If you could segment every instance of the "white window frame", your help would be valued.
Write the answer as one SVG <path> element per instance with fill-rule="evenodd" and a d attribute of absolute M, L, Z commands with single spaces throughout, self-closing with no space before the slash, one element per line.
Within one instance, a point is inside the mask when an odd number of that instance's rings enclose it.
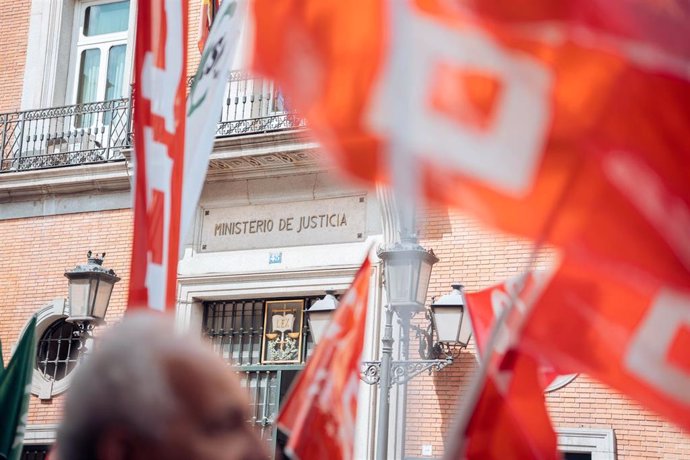
<path fill-rule="evenodd" d="M 592 460 L 616 460 L 616 447 L 614 431 L 610 429 L 580 428 L 556 428 L 558 439 L 558 449 L 562 452 L 585 453 L 591 453 Z"/>
<path fill-rule="evenodd" d="M 42 400 L 49 400 L 67 390 L 74 374 L 74 370 L 61 379 L 56 381 L 47 378 L 34 366 L 32 376 L 31 393 Z M 58 298 L 45 305 L 35 313 L 36 319 L 35 337 L 37 342 L 39 341 L 48 328 L 52 326 L 56 321 L 67 318 L 68 309 L 64 298 Z M 19 337 L 21 337 L 31 321 L 29 319 L 25 324 Z"/>
<path fill-rule="evenodd" d="M 108 59 L 108 54 L 111 47 L 124 44 L 126 45 L 123 91 L 122 97 L 126 96 L 131 79 L 134 48 L 134 36 L 136 20 L 136 0 L 130 0 L 129 18 L 127 31 L 86 37 L 83 33 L 84 16 L 87 8 L 93 6 L 110 3 L 114 3 L 121 0 L 82 0 L 76 2 L 75 6 L 71 50 L 72 48 L 68 78 L 68 91 L 67 104 L 77 104 L 79 70 L 81 63 L 81 54 L 84 50 L 96 48 L 100 49 L 99 76 L 97 87 L 98 102 L 104 99 L 105 93 Z"/>
<path fill-rule="evenodd" d="M 51 445 L 55 443 L 57 431 L 59 426 L 58 424 L 33 424 L 28 426 L 27 424 L 23 442 L 24 446 L 39 445 Z"/>

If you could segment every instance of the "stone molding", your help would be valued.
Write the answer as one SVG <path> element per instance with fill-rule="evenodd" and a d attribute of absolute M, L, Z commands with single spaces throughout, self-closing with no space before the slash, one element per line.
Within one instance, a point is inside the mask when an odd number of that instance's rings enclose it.
<path fill-rule="evenodd" d="M 7 173 L 0 175 L 0 203 L 38 200 L 58 195 L 65 195 L 83 193 L 124 191 L 130 189 L 131 169 L 127 161 L 116 161 L 107 163 L 93 164 L 49 169 L 33 170 Z"/>
<path fill-rule="evenodd" d="M 590 428 L 564 428 L 558 427 L 556 430 L 558 437 L 558 445 L 559 451 L 565 452 L 590 453 L 592 460 L 615 460 L 616 456 L 616 445 L 614 432 L 612 429 Z"/>
<path fill-rule="evenodd" d="M 322 171 L 329 169 L 321 164 L 318 144 L 306 138 L 303 132 L 282 132 L 217 139 L 210 160 L 208 181 L 260 177 Z M 131 155 L 133 151 L 129 150 L 124 152 L 126 158 L 122 161 L 47 169 L 13 172 L 0 175 L 0 203 L 16 202 L 38 200 L 59 195 L 86 193 L 102 193 L 130 191 L 133 183 Z"/>
<path fill-rule="evenodd" d="M 42 400 L 48 400 L 57 395 L 67 390 L 71 381 L 72 373 L 68 374 L 65 378 L 55 381 L 46 378 L 34 366 L 31 387 L 31 393 L 37 396 Z M 57 298 L 40 309 L 35 314 L 37 320 L 35 334 L 37 342 L 41 338 L 47 329 L 54 323 L 59 320 L 67 317 L 67 306 L 64 298 Z M 28 324 L 28 320 L 22 330 L 21 337 Z"/>
<path fill-rule="evenodd" d="M 210 159 L 208 181 L 242 178 L 242 179 L 299 173 L 315 172 L 327 169 L 321 162 L 322 157 L 318 144 L 307 137 L 305 130 L 230 137 L 216 139 L 213 152 Z"/>
<path fill-rule="evenodd" d="M 50 444 L 54 443 L 56 439 L 56 435 L 59 425 L 57 424 L 31 424 L 26 426 L 24 438 L 24 445 L 35 445 Z"/>

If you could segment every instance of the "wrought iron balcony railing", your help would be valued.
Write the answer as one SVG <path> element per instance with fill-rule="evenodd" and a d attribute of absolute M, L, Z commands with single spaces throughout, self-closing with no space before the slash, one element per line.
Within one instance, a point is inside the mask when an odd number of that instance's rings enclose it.
<path fill-rule="evenodd" d="M 276 85 L 270 80 L 262 78 L 254 78 L 242 71 L 232 71 L 225 92 L 225 99 L 217 129 L 216 137 L 223 137 L 307 127 L 305 119 L 291 109 L 289 103 Z"/>
<path fill-rule="evenodd" d="M 2 154 L 0 172 L 27 170 L 107 161 L 122 158 L 121 150 L 128 145 L 130 110 L 129 98 L 108 101 L 0 114 L 0 150 Z"/>
<path fill-rule="evenodd" d="M 116 100 L 0 114 L 0 173 L 112 161 L 123 159 L 122 150 L 131 146 L 132 110 L 131 97 Z M 270 80 L 252 77 L 241 71 L 233 71 L 225 89 L 225 98 L 217 126 L 216 137 L 225 137 L 294 129 L 306 127 L 305 119 L 290 109 L 289 105 L 278 88 Z"/>

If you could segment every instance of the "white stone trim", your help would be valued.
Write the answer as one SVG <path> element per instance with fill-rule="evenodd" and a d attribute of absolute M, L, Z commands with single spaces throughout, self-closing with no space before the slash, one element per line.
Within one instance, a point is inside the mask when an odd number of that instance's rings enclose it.
<path fill-rule="evenodd" d="M 557 428 L 556 430 L 558 437 L 558 447 L 559 451 L 570 452 L 592 453 L 592 460 L 616 460 L 616 447 L 614 431 L 610 429 L 580 428 Z"/>
<path fill-rule="evenodd" d="M 36 321 L 35 338 L 38 342 L 47 329 L 57 321 L 68 317 L 69 309 L 65 299 L 58 298 L 47 304 L 35 313 Z M 32 377 L 31 393 L 43 400 L 48 400 L 55 396 L 64 392 L 69 388 L 74 372 L 70 373 L 62 379 L 55 381 L 45 378 L 36 367 L 34 367 Z M 28 320 L 23 327 L 19 337 L 22 337 L 29 323 Z M 12 346 L 12 352 L 17 347 L 16 343 Z"/>
<path fill-rule="evenodd" d="M 579 374 L 575 373 L 573 374 L 559 375 L 554 379 L 544 391 L 544 393 L 549 393 L 554 392 L 566 386 L 575 380 L 575 379 Z"/>
<path fill-rule="evenodd" d="M 47 304 L 36 313 L 36 324 L 35 335 L 37 342 L 41 338 L 45 331 L 55 322 L 68 316 L 67 308 L 65 299 L 58 298 Z M 73 372 L 58 381 L 47 379 L 34 367 L 32 379 L 31 393 L 37 396 L 42 400 L 48 400 L 68 389 Z M 29 322 L 28 320 L 22 329 L 20 336 L 22 336 Z"/>
<path fill-rule="evenodd" d="M 69 55 L 69 44 L 74 1 L 54 0 L 33 0 L 31 7 L 21 106 L 21 110 L 27 110 L 50 107 L 64 104 L 67 73 L 63 71 L 62 64 Z"/>
<path fill-rule="evenodd" d="M 202 330 L 203 310 L 203 301 L 261 297 L 322 295 L 329 289 L 342 292 L 349 287 L 368 248 L 373 262 L 366 333 L 363 360 L 375 359 L 378 353 L 378 333 L 382 298 L 381 279 L 381 266 L 373 252 L 383 236 L 377 235 L 369 238 L 364 242 L 313 247 L 285 248 L 281 250 L 307 252 L 306 256 L 299 259 L 297 264 L 276 270 L 255 266 L 253 271 L 237 272 L 241 267 L 247 269 L 249 259 L 254 259 L 248 253 L 263 254 L 267 250 L 241 251 L 212 254 L 200 254 L 188 249 L 178 268 L 178 301 L 175 313 L 177 329 L 197 332 Z M 355 434 L 356 458 L 373 456 L 377 386 L 361 384 L 359 390 L 359 408 Z M 327 261 L 336 264 L 328 266 Z"/>
<path fill-rule="evenodd" d="M 131 163 L 123 162 L 111 162 L 109 163 L 87 164 L 73 167 L 20 171 L 3 175 L 0 185 L 0 203 L 35 200 L 50 196 L 90 192 L 128 191 L 131 187 L 132 181 Z"/>
<path fill-rule="evenodd" d="M 25 430 L 24 441 L 24 445 L 34 445 L 51 444 L 55 443 L 57 430 L 59 425 L 57 424 L 34 424 L 32 425 L 27 425 Z"/>

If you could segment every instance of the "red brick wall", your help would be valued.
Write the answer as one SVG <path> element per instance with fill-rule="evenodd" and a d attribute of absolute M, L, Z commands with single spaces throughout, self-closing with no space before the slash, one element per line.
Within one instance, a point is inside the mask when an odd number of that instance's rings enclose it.
<path fill-rule="evenodd" d="M 188 40 L 187 45 L 188 52 L 187 73 L 189 77 L 194 76 L 197 70 L 201 55 L 197 45 L 199 34 L 199 21 L 202 2 L 200 1 L 191 1 L 189 5 Z"/>
<path fill-rule="evenodd" d="M 2 245 L 2 261 L 0 265 L 0 334 L 5 362 L 9 360 L 11 345 L 17 342 L 19 333 L 30 316 L 55 298 L 67 297 L 67 280 L 64 276 L 65 271 L 86 262 L 86 251 L 107 252 L 104 265 L 114 270 L 123 279 L 115 286 L 107 316 L 108 321 L 117 320 L 124 310 L 129 276 L 132 215 L 130 210 L 96 212 L 0 221 L 0 241 Z M 42 402 L 37 397 L 31 397 L 29 423 L 54 423 L 58 421 L 62 397 Z"/>
<path fill-rule="evenodd" d="M 571 428 L 612 428 L 616 435 L 618 459 L 671 459 L 690 458 L 690 437 L 672 425 L 663 421 L 617 393 L 581 375 L 574 382 L 562 389 L 549 394 L 547 398 L 550 413 L 556 427 Z M 484 229 L 469 218 L 441 209 L 433 209 L 423 218 L 421 244 L 427 248 L 433 248 L 440 260 L 434 267 L 428 297 L 450 293 L 450 282 L 457 281 L 465 285 L 466 291 L 473 292 L 490 286 L 520 272 L 525 266 L 531 252 L 531 245 Z M 477 369 L 474 344 L 472 342 L 456 363 L 437 374 L 419 376 L 409 384 L 406 435 L 406 455 L 413 457 L 422 457 L 422 445 L 432 445 L 433 457 L 439 457 L 443 451 L 443 440 L 452 421 L 458 398 L 466 393 L 473 374 Z M 537 266 L 547 266 L 553 255 L 546 251 L 542 251 L 537 258 Z M 412 342 L 410 358 L 418 358 L 416 343 Z"/>
<path fill-rule="evenodd" d="M 21 101 L 22 87 L 27 45 L 31 0 L 18 1 L 2 0 L 0 4 L 0 30 L 2 30 L 2 38 L 0 42 L 0 113 L 19 110 Z"/>
<path fill-rule="evenodd" d="M 617 446 L 618 459 L 690 459 L 690 436 L 681 432 L 678 428 L 646 410 L 627 398 L 586 376 L 579 376 L 574 382 L 563 388 L 546 396 L 550 414 L 556 427 L 608 428 L 614 430 Z"/>

